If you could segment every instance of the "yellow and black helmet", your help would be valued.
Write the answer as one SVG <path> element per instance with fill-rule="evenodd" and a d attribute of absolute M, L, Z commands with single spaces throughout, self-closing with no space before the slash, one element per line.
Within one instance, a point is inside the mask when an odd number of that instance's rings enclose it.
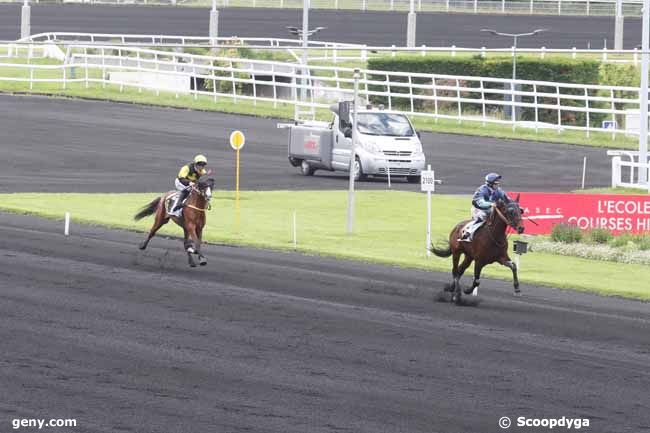
<path fill-rule="evenodd" d="M 194 161 L 192 161 L 196 164 L 207 164 L 207 159 L 204 155 L 200 154 L 194 157 Z"/>

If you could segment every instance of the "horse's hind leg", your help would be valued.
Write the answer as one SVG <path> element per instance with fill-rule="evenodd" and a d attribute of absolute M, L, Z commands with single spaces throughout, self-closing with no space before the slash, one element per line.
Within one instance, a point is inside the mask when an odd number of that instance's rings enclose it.
<path fill-rule="evenodd" d="M 164 209 L 159 208 L 156 214 L 156 218 L 154 223 L 147 237 L 144 241 L 140 243 L 139 248 L 142 250 L 146 249 L 150 241 L 155 235 L 158 230 L 169 221 L 169 218 L 166 218 L 164 214 Z"/>
<path fill-rule="evenodd" d="M 452 261 L 453 265 L 452 270 L 453 281 L 452 288 L 453 292 L 452 297 L 452 301 L 456 303 L 456 304 L 460 304 L 461 300 L 461 293 L 460 278 L 462 274 L 459 271 L 459 264 L 461 252 L 455 251 L 453 253 Z"/>

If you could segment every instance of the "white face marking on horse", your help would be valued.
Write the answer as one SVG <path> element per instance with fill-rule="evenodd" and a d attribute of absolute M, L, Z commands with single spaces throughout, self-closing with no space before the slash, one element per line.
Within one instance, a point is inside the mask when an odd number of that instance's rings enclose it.
<path fill-rule="evenodd" d="M 209 187 L 207 187 L 205 191 L 205 197 L 209 200 L 210 200 L 212 195 L 211 188 Z"/>

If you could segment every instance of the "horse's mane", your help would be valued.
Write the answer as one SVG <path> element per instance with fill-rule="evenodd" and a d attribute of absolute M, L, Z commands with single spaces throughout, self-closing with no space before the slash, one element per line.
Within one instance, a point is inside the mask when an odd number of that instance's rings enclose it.
<path fill-rule="evenodd" d="M 212 178 L 208 178 L 207 180 L 203 181 L 199 180 L 198 184 L 198 188 L 201 190 L 203 190 L 209 187 L 210 188 L 212 189 L 214 186 L 215 180 Z"/>

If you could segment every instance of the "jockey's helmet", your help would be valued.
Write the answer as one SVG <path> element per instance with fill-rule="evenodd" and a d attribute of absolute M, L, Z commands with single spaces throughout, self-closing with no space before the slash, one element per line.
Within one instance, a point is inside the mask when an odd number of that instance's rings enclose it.
<path fill-rule="evenodd" d="M 497 173 L 490 173 L 485 176 L 485 180 L 486 184 L 491 185 L 492 185 L 500 183 L 502 176 Z"/>
<path fill-rule="evenodd" d="M 204 155 L 200 154 L 198 155 L 196 155 L 194 159 L 194 164 L 201 165 L 207 165 L 207 159 Z"/>

